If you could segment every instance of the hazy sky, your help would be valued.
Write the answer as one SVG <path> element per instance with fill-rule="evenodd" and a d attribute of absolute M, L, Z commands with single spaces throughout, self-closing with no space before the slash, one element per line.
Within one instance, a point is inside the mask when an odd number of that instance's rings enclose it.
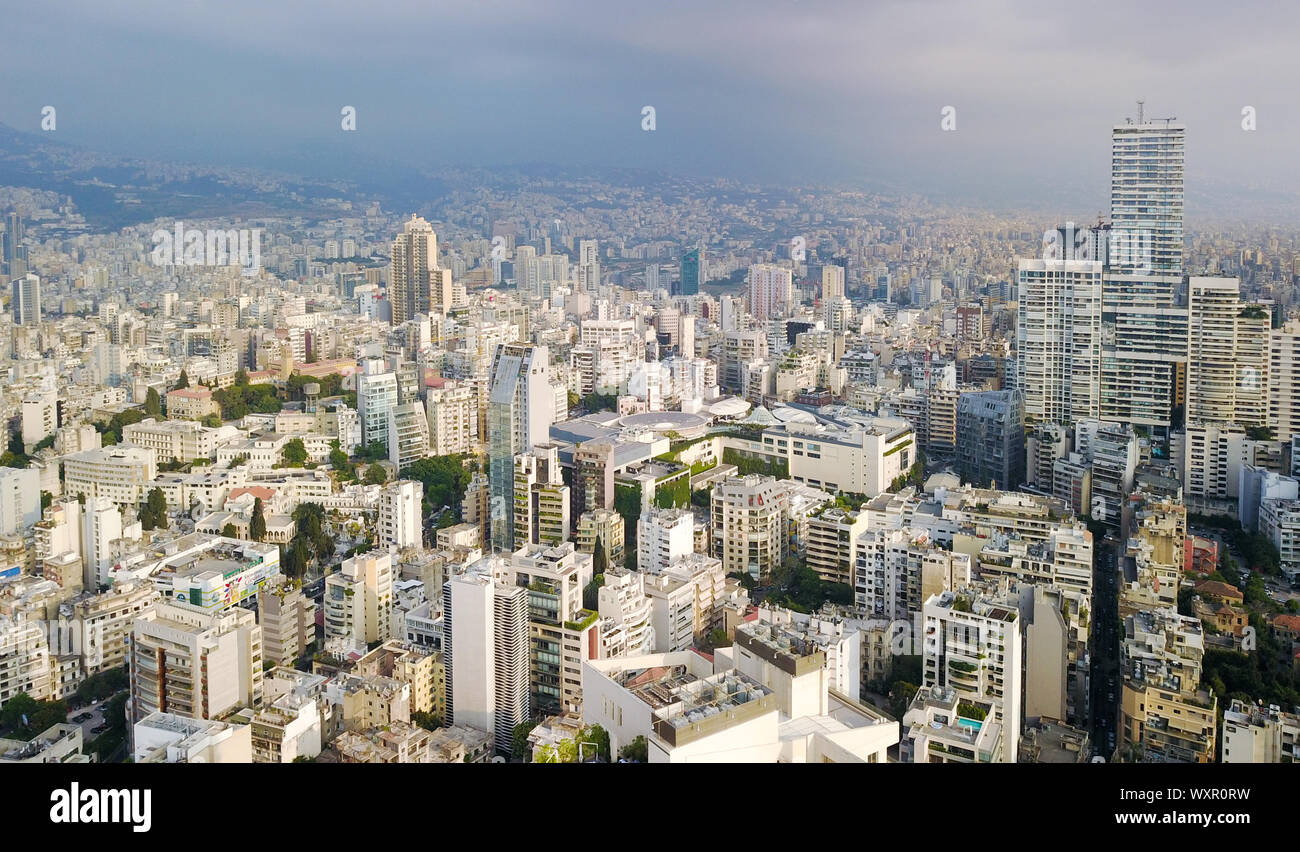
<path fill-rule="evenodd" d="M 1106 202 L 1110 125 L 1136 112 L 1135 98 L 1145 97 L 1148 116 L 1176 116 L 1188 125 L 1188 195 L 1234 187 L 1300 194 L 1299 4 L 1203 2 L 1082 3 L 770 0 L 609 2 L 494 0 L 471 2 L 260 2 L 45 0 L 7 5 L 0 30 L 0 122 L 35 132 L 44 104 L 58 108 L 58 139 L 117 153 L 192 161 L 286 167 L 310 163 L 360 169 L 376 153 L 423 166 L 545 163 L 643 167 L 764 182 L 874 182 L 930 194 L 1001 202 L 1033 198 L 1091 213 Z M 357 132 L 340 130 L 340 108 L 357 108 Z M 1243 132 L 1241 110 L 1247 104 L 1257 109 L 1257 131 Z M 941 109 L 956 107 L 957 131 L 940 131 Z M 641 109 L 656 108 L 657 129 L 641 130 Z"/>

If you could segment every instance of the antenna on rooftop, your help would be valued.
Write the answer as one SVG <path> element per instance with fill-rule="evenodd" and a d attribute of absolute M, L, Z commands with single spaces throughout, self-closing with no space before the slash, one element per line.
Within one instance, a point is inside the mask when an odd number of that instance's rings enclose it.
<path fill-rule="evenodd" d="M 1144 123 L 1144 100 L 1138 98 L 1137 102 L 1139 110 L 1138 111 L 1138 124 Z"/>

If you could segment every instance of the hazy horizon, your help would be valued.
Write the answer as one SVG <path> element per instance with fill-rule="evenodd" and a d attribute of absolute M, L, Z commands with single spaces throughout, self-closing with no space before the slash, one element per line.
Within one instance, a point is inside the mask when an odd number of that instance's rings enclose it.
<path fill-rule="evenodd" d="M 122 156 L 263 168 L 354 179 L 375 168 L 503 167 L 538 162 L 573 168 L 627 167 L 764 184 L 869 186 L 1003 209 L 1019 205 L 1090 214 L 1107 203 L 1110 127 L 1135 114 L 1140 96 L 1150 117 L 1174 116 L 1187 125 L 1188 224 L 1201 208 L 1252 208 L 1255 196 L 1300 208 L 1300 169 L 1287 143 L 1300 133 L 1300 114 L 1289 105 L 1299 10 L 1282 3 L 1254 3 L 1248 10 L 1205 4 L 1093 5 L 1070 10 L 1023 2 L 834 2 L 763 0 L 738 5 L 670 0 L 644 9 L 570 0 L 533 4 L 510 0 L 446 9 L 415 2 L 394 2 L 379 10 L 331 0 L 309 4 L 127 2 L 110 7 L 74 0 L 7 10 L 0 69 L 8 83 L 0 93 L 0 123 L 39 134 L 42 106 L 57 107 L 57 129 L 44 137 Z M 357 131 L 340 130 L 342 107 L 356 107 Z M 943 107 L 956 108 L 956 131 L 940 130 Z M 1242 131 L 1244 106 L 1256 108 L 1257 130 Z M 656 128 L 642 131 L 642 107 L 655 107 Z"/>

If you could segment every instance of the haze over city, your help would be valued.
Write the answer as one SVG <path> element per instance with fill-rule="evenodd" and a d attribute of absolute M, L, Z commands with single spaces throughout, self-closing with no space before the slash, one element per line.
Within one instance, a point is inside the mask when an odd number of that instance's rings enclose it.
<path fill-rule="evenodd" d="M 1005 209 L 1015 204 L 1079 215 L 1104 208 L 1105 127 L 1136 112 L 1135 99 L 1145 98 L 1149 116 L 1176 116 L 1197 133 L 1187 152 L 1191 220 L 1251 215 L 1251 194 L 1292 205 L 1300 192 L 1300 169 L 1289 143 L 1300 130 L 1300 113 L 1292 103 L 1295 4 L 1103 3 L 1085 7 L 1035 2 L 828 2 L 780 0 L 743 3 L 665 2 L 614 9 L 600 2 L 484 2 L 467 6 L 397 1 L 374 15 L 362 4 L 329 0 L 319 3 L 59 2 L 10 8 L 0 40 L 0 123 L 35 131 L 44 104 L 60 109 L 59 139 L 115 154 L 357 177 L 383 164 L 415 169 L 531 163 L 642 168 L 760 183 L 864 185 Z M 338 112 L 347 104 L 358 110 L 358 133 L 341 135 Z M 642 132 L 639 113 L 648 104 L 657 110 L 657 131 Z M 1240 125 L 1244 105 L 1258 110 L 1258 129 L 1244 134 Z M 940 110 L 956 107 L 956 133 L 940 133 Z"/>

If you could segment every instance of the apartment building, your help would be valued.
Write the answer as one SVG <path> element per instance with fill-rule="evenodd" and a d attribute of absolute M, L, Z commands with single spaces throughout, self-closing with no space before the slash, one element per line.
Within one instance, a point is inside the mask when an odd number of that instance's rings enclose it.
<path fill-rule="evenodd" d="M 761 583 L 767 579 L 773 567 L 779 566 L 789 554 L 789 543 L 785 527 L 788 514 L 789 498 L 787 489 L 773 478 L 758 475 L 729 478 L 717 483 L 712 490 L 713 555 L 722 560 L 726 574 L 743 571 Z"/>
<path fill-rule="evenodd" d="M 304 595 L 300 587 L 283 585 L 277 588 L 264 588 L 258 596 L 258 622 L 263 632 L 263 656 L 266 661 L 279 665 L 291 665 L 305 653 L 307 646 L 315 642 L 315 621 L 316 603 Z"/>
<path fill-rule="evenodd" d="M 921 611 L 923 603 L 933 596 L 962 586 L 970 581 L 973 561 L 968 554 L 941 548 L 928 532 L 912 527 L 871 529 L 852 540 L 854 573 L 853 585 L 855 604 L 870 617 L 907 621 Z"/>
<path fill-rule="evenodd" d="M 344 648 L 365 648 L 369 643 L 387 640 L 391 635 L 393 600 L 393 566 L 391 553 L 373 551 L 344 560 L 339 571 L 326 577 L 324 595 L 324 613 L 325 641 L 337 643 Z"/>
<path fill-rule="evenodd" d="M 996 704 L 999 719 L 1004 720 L 1003 762 L 1016 763 L 1021 723 L 1023 688 L 1023 635 L 1016 601 L 990 597 L 968 588 L 943 592 L 927 599 L 924 605 L 923 686 L 954 689 L 960 699 Z"/>
<path fill-rule="evenodd" d="M 1222 719 L 1222 763 L 1300 763 L 1300 715 L 1284 712 L 1276 705 L 1252 705 L 1234 698 Z"/>
<path fill-rule="evenodd" d="M 652 508 L 642 512 L 637 522 L 637 570 L 649 573 L 660 573 L 675 561 L 694 552 L 694 514 L 688 509 L 674 509 Z"/>
<path fill-rule="evenodd" d="M 997 703 L 963 699 L 953 687 L 924 686 L 917 690 L 902 720 L 903 737 L 900 746 L 900 761 L 914 763 L 953 763 L 982 764 L 1005 763 L 1005 735 Z"/>
<path fill-rule="evenodd" d="M 123 427 L 121 439 L 126 443 L 153 450 L 158 462 L 190 462 L 201 459 L 205 460 L 215 457 L 217 448 L 225 430 L 210 428 L 188 420 L 170 420 L 158 421 L 153 418 L 146 418 L 140 422 Z"/>
<path fill-rule="evenodd" d="M 166 395 L 166 411 L 169 419 L 180 420 L 201 420 L 210 416 L 220 416 L 221 410 L 219 402 L 214 398 L 212 390 L 204 387 L 192 387 L 169 391 Z"/>
<path fill-rule="evenodd" d="M 625 562 L 625 522 L 621 514 L 611 509 L 597 509 L 581 513 L 578 520 L 575 540 L 578 551 L 595 554 L 596 543 L 600 542 L 605 554 L 606 567 L 623 567 Z"/>
<path fill-rule="evenodd" d="M 425 405 L 429 431 L 430 455 L 437 456 L 474 452 L 478 445 L 479 419 L 478 395 L 470 384 L 447 381 L 440 387 L 427 387 Z"/>
<path fill-rule="evenodd" d="M 805 552 L 807 566 L 816 572 L 822 581 L 852 585 L 854 580 L 854 542 L 868 530 L 869 516 L 864 512 L 829 505 L 808 517 Z"/>
<path fill-rule="evenodd" d="M 916 434 L 911 422 L 901 417 L 875 417 L 851 428 L 840 428 L 793 422 L 771 427 L 764 431 L 762 444 L 765 452 L 787 461 L 790 479 L 832 492 L 854 493 L 873 497 L 887 490 L 896 478 L 907 471 L 917 459 Z"/>
<path fill-rule="evenodd" d="M 1202 660 L 1205 649 L 1203 629 L 1199 619 L 1179 614 L 1173 609 L 1139 611 L 1126 617 L 1121 642 L 1121 667 L 1124 677 L 1120 706 L 1121 712 L 1119 734 L 1121 747 L 1131 759 L 1194 763 L 1214 762 L 1217 721 L 1217 697 L 1201 687 Z"/>
<path fill-rule="evenodd" d="M 0 535 L 21 534 L 41 520 L 42 515 L 39 472 L 31 468 L 7 468 L 0 468 Z"/>
<path fill-rule="evenodd" d="M 262 696 L 262 635 L 253 612 L 238 607 L 213 613 L 175 600 L 159 603 L 152 613 L 134 621 L 130 646 L 130 719 L 137 723 L 153 712 L 171 713 L 193 719 L 215 719 L 232 710 L 259 704 Z"/>
<path fill-rule="evenodd" d="M 62 460 L 64 476 L 64 495 L 73 498 L 83 495 L 87 498 L 104 497 L 119 505 L 137 505 L 145 500 L 151 482 L 157 474 L 155 452 L 151 449 L 119 444 L 107 448 L 92 450 L 67 456 Z"/>
<path fill-rule="evenodd" d="M 488 732 L 498 753 L 510 754 L 514 726 L 530 718 L 529 589 L 497 582 L 490 573 L 477 570 L 453 577 L 443 586 L 443 652 L 446 669 L 447 723 Z"/>
<path fill-rule="evenodd" d="M 688 649 L 714 629 L 719 629 L 723 620 L 722 608 L 726 600 L 727 580 L 720 560 L 703 554 L 690 553 L 665 566 L 639 570 L 644 574 L 644 593 L 650 604 L 654 651 L 663 653 Z"/>
<path fill-rule="evenodd" d="M 387 484 L 381 489 L 378 504 L 377 543 L 380 548 L 400 550 L 413 547 L 418 548 L 423 546 L 423 483 L 412 480 L 401 480 Z"/>

